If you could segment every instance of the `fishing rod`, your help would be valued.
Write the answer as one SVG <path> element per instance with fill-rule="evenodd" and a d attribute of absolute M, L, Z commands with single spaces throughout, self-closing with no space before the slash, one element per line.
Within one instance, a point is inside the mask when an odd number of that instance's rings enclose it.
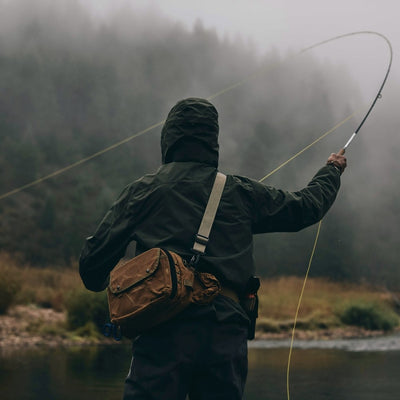
<path fill-rule="evenodd" d="M 354 132 L 343 147 L 338 154 L 343 155 L 348 147 L 354 139 L 369 116 L 376 103 L 378 99 L 382 98 L 382 91 L 385 85 L 391 69 L 393 57 L 393 49 L 390 40 L 384 35 L 378 32 L 372 31 L 357 31 L 359 32 L 354 32 L 337 36 L 327 40 L 317 43 L 302 50 L 300 53 L 302 53 L 318 46 L 346 37 L 363 34 L 372 34 L 377 36 L 383 39 L 387 43 L 389 50 L 390 55 L 389 60 L 384 78 L 380 86 L 378 91 L 371 104 L 358 126 Z"/>

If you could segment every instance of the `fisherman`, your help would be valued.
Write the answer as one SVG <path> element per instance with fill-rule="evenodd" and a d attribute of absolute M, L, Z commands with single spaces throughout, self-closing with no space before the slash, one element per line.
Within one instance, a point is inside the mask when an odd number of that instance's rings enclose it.
<path fill-rule="evenodd" d="M 321 168 L 305 188 L 296 192 L 283 191 L 242 176 L 228 175 L 205 255 L 200 258 L 196 269 L 216 275 L 223 288 L 222 293 L 209 305 L 191 305 L 176 317 L 143 333 L 133 341 L 133 358 L 124 389 L 124 400 L 184 400 L 188 394 L 190 400 L 207 399 L 242 399 L 247 373 L 247 346 L 249 319 L 240 302 L 246 296 L 248 283 L 255 272 L 253 260 L 253 235 L 257 233 L 298 231 L 319 221 L 334 203 L 340 184 L 340 177 L 346 166 L 346 158 L 339 154 L 331 154 L 326 165 Z M 93 235 L 87 239 L 80 258 L 80 275 L 88 290 L 101 291 L 107 287 L 110 272 L 124 254 L 128 245 L 132 240 L 136 241 L 136 255 L 156 246 L 173 251 L 188 260 L 192 257 L 191 248 L 207 202 L 218 167 L 219 150 L 218 139 L 219 128 L 217 109 L 205 99 L 189 98 L 178 102 L 169 113 L 161 133 L 162 165 L 155 174 L 145 176 L 127 186 L 108 212 Z"/>

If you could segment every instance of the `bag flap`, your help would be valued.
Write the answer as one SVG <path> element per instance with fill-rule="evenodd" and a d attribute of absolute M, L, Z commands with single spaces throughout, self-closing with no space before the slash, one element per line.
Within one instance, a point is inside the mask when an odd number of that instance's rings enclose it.
<path fill-rule="evenodd" d="M 109 289 L 114 294 L 118 294 L 123 292 L 147 278 L 153 274 L 157 269 L 159 264 L 161 252 L 161 248 L 153 248 L 129 260 L 121 260 L 111 272 L 110 277 Z"/>

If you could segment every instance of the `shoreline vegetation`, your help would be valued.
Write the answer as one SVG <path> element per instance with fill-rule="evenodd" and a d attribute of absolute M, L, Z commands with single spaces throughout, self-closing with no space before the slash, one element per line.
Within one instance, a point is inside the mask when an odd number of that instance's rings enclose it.
<path fill-rule="evenodd" d="M 106 293 L 92 293 L 83 288 L 76 268 L 36 268 L 16 265 L 9 254 L 0 254 L 0 348 L 23 348 L 31 346 L 59 346 L 101 344 L 111 344 L 116 342 L 103 336 L 100 328 L 106 321 L 108 313 Z M 308 278 L 296 326 L 295 340 L 317 340 L 379 336 L 398 331 L 400 322 L 400 294 L 370 285 L 344 282 L 335 282 L 322 278 Z M 303 284 L 303 278 L 290 276 L 263 279 L 259 294 L 260 304 L 257 324 L 256 339 L 286 339 L 291 337 L 294 317 L 301 288 Z"/>

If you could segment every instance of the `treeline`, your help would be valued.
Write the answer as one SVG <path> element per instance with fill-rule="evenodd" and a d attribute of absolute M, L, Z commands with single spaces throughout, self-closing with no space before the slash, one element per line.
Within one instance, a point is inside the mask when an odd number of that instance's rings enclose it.
<path fill-rule="evenodd" d="M 199 21 L 191 30 L 151 12 L 143 14 L 129 9 L 121 10 L 104 22 L 94 21 L 83 8 L 72 2 L 61 2 L 62 6 L 43 0 L 35 3 L 35 10 L 27 10 L 21 1 L 1 5 L 0 19 L 0 189 L 4 193 L 80 160 L 162 120 L 177 100 L 188 96 L 207 97 L 242 80 L 255 71 L 265 71 L 213 100 L 220 113 L 221 170 L 246 175 L 259 179 L 348 115 L 359 100 L 356 86 L 343 68 L 319 61 L 311 55 L 296 57 L 292 54 L 281 55 L 276 49 L 260 56 L 249 44 L 220 38 L 215 31 L 204 28 Z M 154 130 L 63 174 L 0 201 L 0 249 L 14 255 L 18 260 L 36 265 L 69 265 L 77 259 L 85 237 L 93 232 L 100 218 L 126 184 L 145 173 L 154 171 L 160 164 L 159 129 Z M 313 274 L 341 279 L 358 279 L 365 276 L 357 262 L 360 253 L 353 240 L 354 218 L 348 196 L 344 193 L 328 216 L 327 229 L 323 231 Z M 312 246 L 314 227 L 297 234 L 273 234 L 256 239 L 256 260 L 261 275 L 302 274 Z M 335 132 L 335 139 L 329 137 L 266 181 L 291 191 L 302 188 L 331 153 L 337 149 L 354 127 L 354 120 Z"/>

